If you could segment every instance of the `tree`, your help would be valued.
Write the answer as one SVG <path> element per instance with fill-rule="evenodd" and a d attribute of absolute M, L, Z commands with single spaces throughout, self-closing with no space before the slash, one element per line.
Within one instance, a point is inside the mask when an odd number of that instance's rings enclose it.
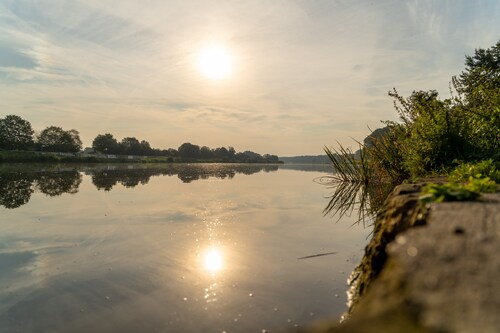
<path fill-rule="evenodd" d="M 468 138 L 476 157 L 488 156 L 500 158 L 500 54 L 500 40 L 495 45 L 488 49 L 476 49 L 474 55 L 470 56 L 466 56 L 465 63 L 466 69 L 457 77 L 453 77 L 453 84 L 459 94 L 459 98 L 456 99 L 458 105 L 465 117 L 465 122 L 467 126 Z"/>
<path fill-rule="evenodd" d="M 137 138 L 133 137 L 125 137 L 127 138 L 123 138 L 120 144 L 121 151 L 125 154 L 132 155 L 141 155 L 142 153 L 142 148 L 141 144 Z"/>
<path fill-rule="evenodd" d="M 205 146 L 204 146 L 200 148 L 200 157 L 203 159 L 209 159 L 213 157 L 213 153 L 211 149 L 209 147 Z"/>
<path fill-rule="evenodd" d="M 198 145 L 194 145 L 190 143 L 183 143 L 178 149 L 179 156 L 185 158 L 198 158 L 200 153 L 200 148 Z"/>
<path fill-rule="evenodd" d="M 458 94 L 449 99 L 439 100 L 437 91 L 415 91 L 407 98 L 402 97 L 395 89 L 388 94 L 394 98 L 394 105 L 400 119 L 399 123 L 389 121 L 385 122 L 388 130 L 378 138 L 369 140 L 370 144 L 364 146 L 370 161 L 372 172 L 399 181 L 411 177 L 420 176 L 433 172 L 441 172 L 457 165 L 457 163 L 478 161 L 488 159 L 500 161 L 500 41 L 489 49 L 476 49 L 474 55 L 465 57 L 465 70 L 457 77 L 452 78 L 453 86 Z"/>
<path fill-rule="evenodd" d="M 150 145 L 148 141 L 142 140 L 140 143 L 141 150 L 141 154 L 144 155 L 151 155 L 153 151 L 153 150 Z"/>
<path fill-rule="evenodd" d="M 82 147 L 82 143 L 79 136 L 79 132 L 73 129 L 68 131 L 63 130 L 61 127 L 49 126 L 41 132 L 38 138 L 38 143 L 42 151 L 59 152 L 75 152 L 79 151 Z"/>
<path fill-rule="evenodd" d="M 112 134 L 107 133 L 103 135 L 97 135 L 95 139 L 94 139 L 92 143 L 92 147 L 95 151 L 106 154 L 118 154 L 119 152 L 119 145 L 117 141 L 113 136 Z"/>
<path fill-rule="evenodd" d="M 260 154 L 250 151 L 246 151 L 242 153 L 248 158 L 248 162 L 251 163 L 261 163 L 263 162 L 263 158 Z"/>
<path fill-rule="evenodd" d="M 169 156 L 174 157 L 179 156 L 179 154 L 177 150 L 172 148 L 169 148 L 167 151 L 168 155 L 165 156 Z"/>
<path fill-rule="evenodd" d="M 33 144 L 33 136 L 34 132 L 29 122 L 16 115 L 7 115 L 6 117 L 0 120 L 0 148 L 9 150 L 20 149 L 26 149 Z"/>
<path fill-rule="evenodd" d="M 69 148 L 71 152 L 76 152 L 81 150 L 82 148 L 82 142 L 80 138 L 78 130 L 72 129 L 65 132 L 69 135 L 69 137 L 67 143 Z"/>
<path fill-rule="evenodd" d="M 214 155 L 220 158 L 228 157 L 229 155 L 229 154 L 228 150 L 224 147 L 220 147 L 215 149 L 214 150 Z"/>
<path fill-rule="evenodd" d="M 265 154 L 263 156 L 265 163 L 279 163 L 279 157 L 276 155 Z"/>
<path fill-rule="evenodd" d="M 458 80 L 455 76 L 454 81 L 458 91 L 465 94 L 469 102 L 478 98 L 480 103 L 483 99 L 485 90 L 500 89 L 500 40 L 495 45 L 488 49 L 476 49 L 473 56 L 465 56 L 465 70 L 460 74 Z"/>

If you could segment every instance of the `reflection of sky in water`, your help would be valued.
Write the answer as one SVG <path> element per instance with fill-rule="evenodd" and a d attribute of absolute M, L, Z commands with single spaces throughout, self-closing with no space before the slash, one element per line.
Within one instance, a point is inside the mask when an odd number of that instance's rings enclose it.
<path fill-rule="evenodd" d="M 77 194 L 50 197 L 35 192 L 28 203 L 16 209 L 0 209 L 1 222 L 0 227 L 0 326 L 9 331 L 134 332 L 143 331 L 176 332 L 220 332 L 282 330 L 328 316 L 339 316 L 345 309 L 346 278 L 361 256 L 369 230 L 351 226 L 351 220 L 336 222 L 322 216 L 326 194 L 325 189 L 312 181 L 320 172 L 281 171 L 249 175 L 237 174 L 232 180 L 208 179 L 184 184 L 177 177 L 154 177 L 145 185 L 129 188 L 119 184 L 110 191 L 97 191 L 89 176 L 84 175 Z M 338 254 L 304 260 L 296 260 L 304 256 L 333 251 Z"/>

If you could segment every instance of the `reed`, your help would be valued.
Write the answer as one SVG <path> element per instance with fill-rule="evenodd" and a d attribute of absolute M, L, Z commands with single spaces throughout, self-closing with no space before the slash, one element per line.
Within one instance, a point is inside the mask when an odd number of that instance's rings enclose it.
<path fill-rule="evenodd" d="M 353 153 L 351 149 L 344 147 L 338 142 L 339 149 L 325 147 L 324 150 L 331 162 L 334 171 L 332 175 L 319 178 L 319 183 L 328 187 L 333 192 L 326 198 L 330 199 L 323 212 L 326 215 L 337 216 L 339 220 L 345 216 L 350 216 L 357 210 L 357 218 L 355 223 L 365 222 L 373 217 L 380 207 L 380 202 L 383 202 L 388 193 L 392 188 L 392 183 L 385 181 L 387 179 L 379 178 L 376 173 L 371 162 L 369 151 L 358 142 L 359 149 L 357 153 Z M 380 191 L 381 188 L 389 190 Z"/>

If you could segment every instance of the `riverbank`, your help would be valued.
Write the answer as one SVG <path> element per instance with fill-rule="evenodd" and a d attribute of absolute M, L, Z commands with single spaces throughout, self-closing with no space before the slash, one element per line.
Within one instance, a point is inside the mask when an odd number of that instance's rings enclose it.
<path fill-rule="evenodd" d="M 497 281 L 500 273 L 500 193 L 484 194 L 477 201 L 421 204 L 418 199 L 424 182 L 413 184 L 404 184 L 395 188 L 377 217 L 372 239 L 367 246 L 364 258 L 351 277 L 350 305 L 349 318 L 342 324 L 322 323 L 306 332 L 385 332 L 496 332 L 500 324 L 500 294 Z M 432 179 L 438 182 L 443 180 Z"/>
<path fill-rule="evenodd" d="M 282 160 L 278 162 L 256 161 L 245 161 L 229 158 L 210 158 L 206 159 L 194 158 L 185 158 L 177 156 L 148 156 L 126 155 L 86 154 L 88 153 L 65 153 L 51 152 L 29 151 L 4 151 L 0 150 L 0 163 L 109 163 L 188 163 L 237 163 L 260 164 L 283 164 Z"/>

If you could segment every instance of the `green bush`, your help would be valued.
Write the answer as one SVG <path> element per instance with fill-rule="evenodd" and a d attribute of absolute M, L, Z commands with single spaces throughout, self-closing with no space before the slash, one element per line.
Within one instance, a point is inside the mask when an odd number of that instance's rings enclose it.
<path fill-rule="evenodd" d="M 422 189 L 420 200 L 423 202 L 433 202 L 456 201 L 468 201 L 477 199 L 482 193 L 492 193 L 496 191 L 497 187 L 496 182 L 487 177 L 481 179 L 470 177 L 467 183 L 463 184 L 460 184 L 452 182 L 443 184 L 429 184 Z"/>
<path fill-rule="evenodd" d="M 399 122 L 386 121 L 387 130 L 381 138 L 372 139 L 369 146 L 365 146 L 366 155 L 370 157 L 370 166 L 372 174 L 398 181 L 435 173 L 445 173 L 460 163 L 475 163 L 485 160 L 491 160 L 491 164 L 498 164 L 500 156 L 500 41 L 488 50 L 478 49 L 472 57 L 466 57 L 466 67 L 459 77 L 451 78 L 456 95 L 449 99 L 440 100 L 437 91 L 415 91 L 407 98 L 400 95 L 395 89 L 388 94 L 394 98 L 394 105 L 399 117 Z M 487 174 L 498 183 L 498 174 Z"/>
<path fill-rule="evenodd" d="M 455 181 L 466 181 L 472 177 L 478 179 L 487 177 L 491 179 L 497 183 L 500 183 L 500 164 L 497 160 L 496 164 L 492 159 L 488 159 L 480 162 L 474 163 L 465 163 L 460 165 L 453 170 L 450 174 L 450 178 Z"/>

